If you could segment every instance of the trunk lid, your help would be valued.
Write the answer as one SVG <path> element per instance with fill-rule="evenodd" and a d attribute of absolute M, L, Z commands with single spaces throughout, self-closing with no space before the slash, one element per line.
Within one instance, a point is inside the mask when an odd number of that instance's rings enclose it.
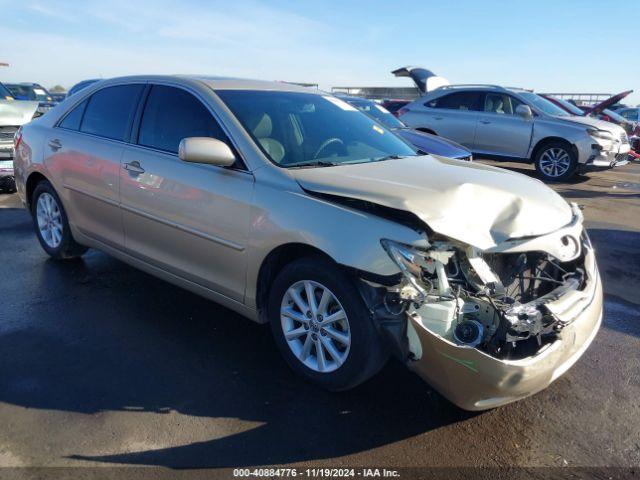
<path fill-rule="evenodd" d="M 449 85 L 450 83 L 446 78 L 438 76 L 429 70 L 420 67 L 410 66 L 402 67 L 391 72 L 393 74 L 397 77 L 407 77 L 411 78 L 422 95 L 434 90 L 442 86 Z"/>

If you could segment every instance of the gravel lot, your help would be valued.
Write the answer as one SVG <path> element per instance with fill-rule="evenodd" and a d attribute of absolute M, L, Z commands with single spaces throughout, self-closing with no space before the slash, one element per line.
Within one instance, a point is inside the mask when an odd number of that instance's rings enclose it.
<path fill-rule="evenodd" d="M 80 261 L 59 264 L 46 258 L 33 233 L 29 215 L 19 205 L 15 195 L 0 195 L 0 226 L 2 278 L 0 304 L 0 466 L 92 466 L 117 465 L 196 467 L 280 465 L 347 466 L 640 466 L 640 163 L 553 186 L 564 196 L 583 205 L 592 239 L 596 246 L 606 294 L 604 326 L 583 358 L 551 387 L 533 397 L 492 411 L 472 414 L 457 409 L 397 362 L 391 362 L 377 377 L 348 393 L 330 394 L 303 383 L 289 371 L 273 345 L 268 328 L 250 322 L 221 307 L 140 272 L 99 252 L 91 251 Z M 513 168 L 531 173 L 530 167 L 513 164 Z"/>

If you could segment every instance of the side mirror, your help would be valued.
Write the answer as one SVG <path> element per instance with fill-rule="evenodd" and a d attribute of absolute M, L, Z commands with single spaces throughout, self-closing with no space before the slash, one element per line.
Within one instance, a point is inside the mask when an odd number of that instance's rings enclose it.
<path fill-rule="evenodd" d="M 208 137 L 191 137 L 182 139 L 179 145 L 179 158 L 184 162 L 208 164 L 224 167 L 232 166 L 235 162 L 236 158 L 229 146 L 220 140 Z"/>
<path fill-rule="evenodd" d="M 528 105 L 518 105 L 516 108 L 516 114 L 520 116 L 526 120 L 530 119 L 533 117 L 533 113 L 531 109 Z"/>

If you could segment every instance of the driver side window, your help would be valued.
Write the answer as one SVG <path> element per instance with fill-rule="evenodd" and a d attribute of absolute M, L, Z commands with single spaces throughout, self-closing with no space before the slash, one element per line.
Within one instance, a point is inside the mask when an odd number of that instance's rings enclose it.
<path fill-rule="evenodd" d="M 182 89 L 163 85 L 153 85 L 148 95 L 141 121 L 138 137 L 138 144 L 144 146 L 172 153 L 178 153 L 178 147 L 182 139 L 189 137 L 211 137 L 222 141 L 231 146 L 222 129 L 216 120 L 202 103 L 190 93 Z"/>
<path fill-rule="evenodd" d="M 484 112 L 505 115 L 516 115 L 516 109 L 519 105 L 523 105 L 523 103 L 515 98 L 507 94 L 497 93 L 487 93 L 484 102 Z"/>

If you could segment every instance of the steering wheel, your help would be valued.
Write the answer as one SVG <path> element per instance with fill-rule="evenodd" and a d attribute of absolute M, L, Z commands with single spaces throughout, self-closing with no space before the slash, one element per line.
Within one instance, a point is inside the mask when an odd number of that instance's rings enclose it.
<path fill-rule="evenodd" d="M 322 143 L 318 149 L 313 157 L 314 160 L 320 157 L 320 153 L 321 153 L 330 146 L 334 144 L 336 144 L 336 146 L 340 146 L 343 147 L 341 148 L 346 150 L 344 143 L 341 139 L 334 137 L 328 139 Z"/>

